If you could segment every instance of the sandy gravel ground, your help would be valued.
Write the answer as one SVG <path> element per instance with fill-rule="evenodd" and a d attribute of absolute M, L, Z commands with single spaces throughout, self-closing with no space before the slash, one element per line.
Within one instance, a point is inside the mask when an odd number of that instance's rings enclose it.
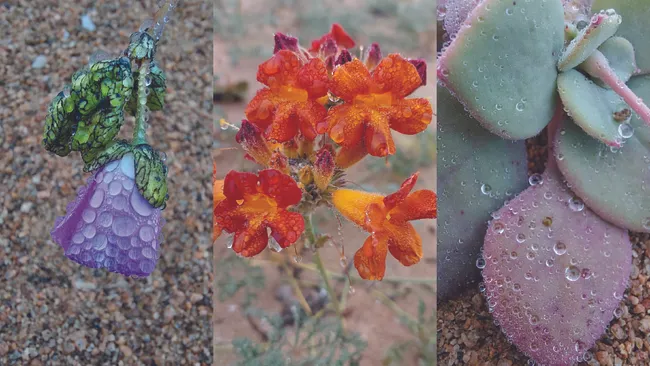
<path fill-rule="evenodd" d="M 142 20 L 154 14 L 155 0 L 132 1 L 120 0 L 88 1 L 15 0 L 0 2 L 0 365 L 182 365 L 211 364 L 212 270 L 210 238 L 211 223 L 210 162 L 210 123 L 212 83 L 212 3 L 198 0 L 185 0 L 171 17 L 156 57 L 167 74 L 168 95 L 165 110 L 152 115 L 149 142 L 168 156 L 170 201 L 163 215 L 167 221 L 161 256 L 155 271 L 148 279 L 132 279 L 98 270 L 84 268 L 66 259 L 61 249 L 48 236 L 55 217 L 65 214 L 65 207 L 88 175 L 83 173 L 80 156 L 75 153 L 65 158 L 49 156 L 40 144 L 48 102 L 70 81 L 71 74 L 83 65 L 94 51 L 103 50 L 116 54 L 126 47 L 130 33 L 137 30 Z M 122 137 L 130 137 L 132 118 L 122 130 Z M 85 14 L 93 23 L 81 23 Z"/>

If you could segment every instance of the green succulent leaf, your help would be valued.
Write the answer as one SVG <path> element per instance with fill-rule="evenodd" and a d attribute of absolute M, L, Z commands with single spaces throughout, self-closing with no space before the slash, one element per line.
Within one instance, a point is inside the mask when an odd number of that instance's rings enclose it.
<path fill-rule="evenodd" d="M 564 13 L 561 1 L 524 1 L 486 0 L 479 3 L 470 14 L 465 26 L 457 33 L 455 39 L 439 59 L 438 77 L 457 97 L 486 129 L 504 138 L 513 139 L 525 139 L 536 135 L 551 121 L 557 100 L 556 80 L 557 76 L 557 62 L 564 44 Z"/>
<path fill-rule="evenodd" d="M 558 75 L 558 90 L 563 103 L 570 116 L 587 134 L 610 146 L 620 146 L 622 139 L 619 133 L 619 126 L 628 119 L 631 114 L 631 110 L 621 97 L 612 90 L 603 88 L 597 85 L 578 71 L 572 69 Z"/>
<path fill-rule="evenodd" d="M 637 69 L 634 52 L 634 47 L 629 41 L 622 37 L 614 36 L 603 43 L 598 49 L 605 57 L 616 75 L 622 82 L 627 83 L 627 82 Z M 593 81 L 602 87 L 610 89 L 609 85 L 608 85 L 597 78 Z"/>
<path fill-rule="evenodd" d="M 650 232 L 650 131 L 647 125 L 635 115 L 632 115 L 629 125 L 634 128 L 633 135 L 626 140 L 620 149 L 613 149 L 592 138 L 573 123 L 565 123 L 556 137 L 555 153 L 559 167 L 571 188 L 590 208 L 604 219 L 626 229 L 641 232 Z M 650 76 L 632 77 L 627 85 L 641 98 L 650 101 Z"/>
<path fill-rule="evenodd" d="M 558 70 L 565 71 L 574 68 L 586 60 L 594 51 L 615 34 L 621 22 L 621 17 L 615 13 L 611 14 L 603 12 L 593 16 L 591 22 L 579 32 L 579 34 L 571 41 L 562 54 L 558 63 Z"/>
<path fill-rule="evenodd" d="M 132 93 L 133 81 L 129 59 L 124 58 L 99 61 L 73 74 L 70 94 L 63 92 L 58 94 L 51 103 L 46 119 L 43 143 L 47 150 L 62 156 L 66 155 L 71 151 L 78 151 L 84 154 L 90 155 L 101 150 L 115 138 L 124 120 L 123 110 L 127 99 Z"/>
<path fill-rule="evenodd" d="M 86 163 L 84 167 L 84 172 L 90 172 L 107 164 L 113 161 L 118 160 L 128 153 L 132 152 L 132 147 L 127 140 L 116 140 L 105 148 L 92 155 L 83 155 L 84 162 Z"/>
<path fill-rule="evenodd" d="M 150 72 L 151 84 L 148 86 L 150 93 L 147 98 L 147 107 L 152 111 L 162 110 L 164 105 L 164 100 L 166 93 L 166 79 L 163 70 L 154 61 L 150 65 Z M 137 103 L 138 98 L 137 97 L 139 71 L 133 71 L 133 77 L 135 84 L 133 90 L 133 94 L 129 100 L 126 107 L 127 112 L 134 116 L 136 115 Z"/>
<path fill-rule="evenodd" d="M 526 152 L 524 141 L 508 141 L 488 132 L 465 112 L 462 105 L 444 88 L 438 87 L 438 104 L 446 107 L 439 109 L 438 126 L 438 207 L 440 219 L 438 225 L 438 254 L 441 259 L 438 263 L 438 299 L 447 299 L 481 278 L 476 263 L 491 213 L 502 207 L 505 201 L 512 198 L 528 186 Z"/>
<path fill-rule="evenodd" d="M 141 61 L 145 59 L 149 60 L 153 60 L 155 55 L 156 49 L 156 44 L 154 39 L 151 35 L 146 32 L 136 32 L 131 34 L 128 48 L 127 47 L 126 53 L 129 58 L 136 61 Z"/>
<path fill-rule="evenodd" d="M 648 19 L 650 19 L 650 7 L 647 0 L 593 0 L 592 9 L 596 10 L 613 8 L 622 17 L 623 21 L 619 27 L 616 35 L 623 37 L 630 41 L 634 46 L 637 66 L 644 73 L 650 72 L 650 43 L 648 39 Z"/>
<path fill-rule="evenodd" d="M 141 144 L 133 148 L 134 159 L 135 163 L 136 183 L 138 189 L 145 199 L 153 206 L 157 208 L 165 208 L 165 203 L 168 197 L 167 193 L 168 191 L 166 178 L 168 170 L 160 154 L 147 144 Z"/>

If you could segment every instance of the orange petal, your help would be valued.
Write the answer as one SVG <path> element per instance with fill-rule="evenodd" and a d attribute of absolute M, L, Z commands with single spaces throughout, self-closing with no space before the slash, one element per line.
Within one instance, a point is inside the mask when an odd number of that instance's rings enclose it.
<path fill-rule="evenodd" d="M 298 86 L 308 92 L 310 98 L 319 98 L 327 95 L 327 93 L 329 86 L 329 80 L 327 71 L 324 62 L 318 58 L 311 58 L 300 70 L 297 75 L 298 81 Z"/>
<path fill-rule="evenodd" d="M 397 205 L 394 209 L 390 211 L 390 221 L 395 223 L 423 219 L 432 219 L 437 217 L 437 200 L 436 195 L 433 191 L 427 190 L 418 190 L 408 195 L 404 201 Z"/>
<path fill-rule="evenodd" d="M 368 115 L 363 107 L 345 104 L 331 107 L 327 113 L 327 123 L 329 127 L 329 135 L 333 141 L 342 146 L 351 146 L 358 145 L 362 138 L 365 128 L 365 122 Z"/>
<path fill-rule="evenodd" d="M 354 264 L 361 278 L 368 280 L 379 280 L 383 279 L 385 273 L 387 252 L 387 245 L 388 236 L 383 233 L 378 233 L 367 238 L 361 248 L 355 253 L 354 260 Z"/>
<path fill-rule="evenodd" d="M 397 191 L 385 197 L 383 201 L 387 209 L 390 210 L 405 200 L 416 183 L 419 176 L 419 172 L 416 172 L 404 181 L 400 187 Z"/>
<path fill-rule="evenodd" d="M 332 196 L 332 202 L 339 212 L 349 220 L 364 228 L 366 227 L 366 212 L 370 204 L 375 203 L 382 203 L 383 195 L 348 189 L 337 189 Z"/>
<path fill-rule="evenodd" d="M 365 139 L 365 144 L 370 155 L 381 157 L 394 154 L 396 150 L 395 144 L 393 140 L 389 125 L 388 118 L 382 113 L 378 111 L 372 111 L 370 121 L 366 124 Z"/>
<path fill-rule="evenodd" d="M 225 176 L 224 183 L 223 194 L 230 200 L 239 200 L 243 199 L 245 194 L 253 194 L 257 192 L 257 186 L 258 178 L 254 173 L 240 172 L 232 170 Z"/>
<path fill-rule="evenodd" d="M 245 231 L 236 232 L 233 239 L 233 244 L 232 248 L 235 252 L 240 254 L 245 257 L 252 257 L 262 252 L 268 243 L 268 236 L 266 227 L 262 225 L 256 227 L 250 228 Z"/>
<path fill-rule="evenodd" d="M 361 160 L 368 154 L 364 143 L 362 139 L 357 145 L 349 147 L 344 146 L 340 148 L 336 156 L 335 162 L 338 167 L 344 168 L 348 168 Z"/>
<path fill-rule="evenodd" d="M 361 94 L 367 94 L 369 91 L 369 87 L 371 79 L 370 73 L 365 65 L 359 60 L 359 59 L 355 59 L 352 61 L 344 64 L 334 70 L 333 77 L 330 87 L 332 93 L 338 97 L 348 102 L 353 100 L 356 95 Z"/>
<path fill-rule="evenodd" d="M 301 63 L 298 57 L 295 53 L 288 50 L 281 50 L 276 53 L 268 60 L 258 66 L 257 80 L 273 89 L 283 86 L 293 86 L 297 84 L 297 76 L 301 67 Z"/>
<path fill-rule="evenodd" d="M 246 107 L 245 112 L 246 118 L 251 122 L 262 128 L 266 128 L 272 121 L 276 107 L 277 99 L 271 90 L 267 88 L 265 88 L 258 91 L 256 94 Z"/>
<path fill-rule="evenodd" d="M 326 126 L 325 121 L 327 113 L 325 107 L 310 99 L 309 101 L 300 103 L 300 104 L 296 109 L 296 111 L 300 125 L 300 130 L 303 136 L 309 140 L 313 140 L 318 134 L 326 132 Z"/>
<path fill-rule="evenodd" d="M 372 78 L 379 90 L 374 92 L 391 92 L 397 98 L 403 98 L 409 95 L 421 85 L 421 79 L 417 71 L 416 67 L 398 54 L 391 54 L 381 60 L 372 73 Z"/>
<path fill-rule="evenodd" d="M 433 112 L 431 103 L 426 98 L 416 98 L 414 99 L 409 99 L 399 100 L 390 108 L 390 128 L 400 133 L 408 135 L 413 135 L 424 131 L 432 121 Z"/>
<path fill-rule="evenodd" d="M 214 207 L 213 214 L 213 226 L 218 227 L 219 235 L 222 230 L 229 233 L 233 233 L 245 229 L 248 220 L 240 210 L 236 202 L 231 200 L 226 199 L 221 201 Z"/>
<path fill-rule="evenodd" d="M 285 142 L 291 140 L 297 135 L 299 122 L 296 114 L 295 113 L 295 109 L 296 103 L 292 102 L 280 102 L 278 105 L 273 118 L 273 122 L 269 125 L 265 131 L 264 136 L 268 139 L 280 142 Z"/>
<path fill-rule="evenodd" d="M 299 203 L 302 197 L 302 192 L 293 179 L 288 175 L 274 169 L 266 169 L 259 172 L 260 188 L 262 192 L 276 201 L 279 208 L 284 208 Z"/>
<path fill-rule="evenodd" d="M 389 233 L 390 237 L 388 243 L 388 248 L 391 254 L 404 266 L 409 266 L 418 263 L 423 256 L 422 247 L 422 241 L 412 224 L 406 222 L 405 223 L 399 224 L 386 223 L 385 228 Z"/>
<path fill-rule="evenodd" d="M 281 210 L 268 222 L 268 226 L 272 229 L 272 236 L 282 248 L 285 248 L 296 242 L 304 230 L 304 220 L 301 214 L 294 212 L 290 212 L 286 210 Z"/>
<path fill-rule="evenodd" d="M 224 180 L 215 180 L 213 183 L 213 212 L 216 209 L 217 205 L 226 199 L 225 195 L 223 193 L 224 184 Z M 213 241 L 217 239 L 221 234 L 222 230 L 221 226 L 217 223 L 217 219 L 215 214 L 213 213 L 213 235 Z"/>

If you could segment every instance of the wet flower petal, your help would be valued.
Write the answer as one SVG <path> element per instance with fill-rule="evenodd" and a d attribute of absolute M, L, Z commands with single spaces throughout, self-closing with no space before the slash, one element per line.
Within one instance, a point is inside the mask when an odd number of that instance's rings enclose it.
<path fill-rule="evenodd" d="M 429 190 L 418 190 L 408 195 L 404 201 L 397 205 L 394 209 L 390 211 L 390 221 L 396 223 L 422 219 L 432 219 L 437 217 L 437 198 L 434 192 Z"/>
<path fill-rule="evenodd" d="M 387 117 L 382 112 L 372 111 L 370 121 L 366 124 L 365 139 L 365 144 L 370 155 L 381 157 L 394 154 L 396 150 L 395 144 L 391 133 Z"/>
<path fill-rule="evenodd" d="M 299 213 L 291 212 L 285 210 L 278 213 L 273 219 L 269 221 L 268 225 L 272 230 L 272 236 L 282 248 L 285 248 L 297 241 L 304 229 L 304 219 Z"/>
<path fill-rule="evenodd" d="M 358 225 L 365 228 L 366 226 L 366 212 L 369 205 L 373 203 L 381 203 L 384 197 L 380 194 L 366 192 L 348 189 L 337 189 L 332 195 L 332 202 L 339 212 L 348 219 Z"/>
<path fill-rule="evenodd" d="M 291 177 L 276 170 L 272 169 L 267 169 L 259 172 L 259 177 L 261 192 L 276 200 L 279 208 L 284 208 L 299 203 L 302 197 L 302 192 Z"/>
<path fill-rule="evenodd" d="M 372 235 L 366 239 L 362 247 L 355 253 L 354 260 L 354 264 L 361 278 L 368 280 L 382 280 L 385 274 L 388 243 L 388 236 L 382 233 L 379 234 Z"/>
<path fill-rule="evenodd" d="M 268 60 L 259 65 L 258 69 L 257 78 L 258 81 L 270 87 L 271 89 L 278 88 L 284 85 L 296 85 L 298 73 L 300 71 L 301 65 L 299 58 L 295 53 L 288 50 L 281 50 L 276 53 Z"/>
<path fill-rule="evenodd" d="M 365 145 L 362 139 L 362 142 L 350 147 L 342 146 L 337 153 L 335 161 L 336 165 L 342 168 L 348 168 L 363 159 L 368 154 Z"/>
<path fill-rule="evenodd" d="M 215 180 L 213 183 L 213 210 L 216 209 L 217 205 L 226 199 L 226 197 L 223 193 L 224 184 L 224 180 Z M 213 241 L 217 239 L 221 235 L 222 229 L 217 223 L 215 215 L 213 215 Z"/>
<path fill-rule="evenodd" d="M 269 88 L 265 88 L 258 91 L 256 94 L 246 107 L 245 112 L 246 117 L 261 128 L 266 128 L 273 121 L 276 105 L 278 101 L 273 92 Z"/>
<path fill-rule="evenodd" d="M 224 180 L 224 195 L 231 200 L 238 200 L 243 199 L 245 194 L 253 194 L 257 192 L 257 185 L 258 179 L 256 175 L 252 173 L 243 172 L 239 172 L 232 170 L 226 176 Z"/>
<path fill-rule="evenodd" d="M 320 59 L 316 58 L 311 58 L 298 72 L 298 85 L 309 93 L 309 98 L 318 98 L 326 95 L 329 87 L 329 80 L 324 62 Z"/>
<path fill-rule="evenodd" d="M 395 98 L 403 98 L 411 94 L 421 85 L 422 81 L 416 67 L 398 54 L 390 54 L 382 60 L 372 72 L 372 78 L 375 83 L 378 90 L 375 92 L 391 92 Z"/>
<path fill-rule="evenodd" d="M 359 59 L 355 59 L 335 69 L 333 75 L 332 83 L 330 87 L 332 93 L 347 102 L 351 102 L 358 94 L 368 94 L 371 80 L 371 74 L 364 64 Z"/>
<path fill-rule="evenodd" d="M 383 201 L 389 211 L 405 200 L 416 183 L 419 176 L 419 172 L 416 172 L 404 181 L 400 187 L 397 191 L 385 197 Z"/>
<path fill-rule="evenodd" d="M 390 115 L 389 119 L 390 123 L 390 128 L 400 133 L 408 135 L 413 135 L 424 131 L 432 121 L 433 113 L 431 104 L 427 99 L 421 98 L 416 98 L 410 99 L 399 100 L 394 103 L 390 111 Z"/>
<path fill-rule="evenodd" d="M 245 257 L 252 257 L 262 252 L 268 243 L 268 236 L 266 228 L 262 225 L 255 227 L 250 227 L 243 231 L 236 232 L 233 239 L 233 244 L 232 248 L 235 252 L 240 254 Z"/>
<path fill-rule="evenodd" d="M 367 117 L 367 111 L 360 107 L 353 105 L 343 104 L 330 108 L 327 114 L 326 121 L 329 126 L 329 134 L 333 141 L 342 146 L 353 146 L 357 145 L 364 135 L 365 125 Z"/>
<path fill-rule="evenodd" d="M 159 254 L 161 233 L 164 222 L 159 208 L 154 208 L 141 194 L 135 185 L 134 158 L 130 153 L 123 156 L 120 160 L 109 163 L 88 179 L 87 186 L 81 189 L 75 201 L 68 205 L 66 216 L 58 218 L 51 233 L 53 240 L 63 248 L 67 257 L 78 263 L 91 268 L 105 268 L 109 271 L 131 276 L 148 276 L 154 270 Z"/>
<path fill-rule="evenodd" d="M 400 224 L 387 223 L 385 227 L 390 237 L 388 243 L 388 249 L 393 257 L 397 259 L 403 266 L 410 266 L 419 262 L 423 255 L 422 248 L 422 241 L 419 235 L 411 224 L 407 222 Z M 433 242 L 431 246 L 433 248 Z"/>

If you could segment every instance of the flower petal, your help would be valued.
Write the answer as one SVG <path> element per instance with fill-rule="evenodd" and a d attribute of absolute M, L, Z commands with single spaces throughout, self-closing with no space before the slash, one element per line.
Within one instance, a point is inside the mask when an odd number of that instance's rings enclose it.
<path fill-rule="evenodd" d="M 239 209 L 239 207 L 236 201 L 227 199 L 220 202 L 214 207 L 213 214 L 213 225 L 219 228 L 219 234 L 223 231 L 230 233 L 234 233 L 245 229 L 248 219 Z"/>
<path fill-rule="evenodd" d="M 334 70 L 332 82 L 330 86 L 331 92 L 338 97 L 348 102 L 353 100 L 356 95 L 368 93 L 371 80 L 371 74 L 365 65 L 358 59 L 355 59 L 352 61 L 344 64 Z"/>
<path fill-rule="evenodd" d="M 320 58 L 312 58 L 302 67 L 298 73 L 298 85 L 309 93 L 309 98 L 318 98 L 326 95 L 329 87 L 329 80 L 325 64 Z"/>
<path fill-rule="evenodd" d="M 390 115 L 389 119 L 390 123 L 390 128 L 400 133 L 408 135 L 413 135 L 424 131 L 432 121 L 433 112 L 431 103 L 426 98 L 417 98 L 413 99 L 405 99 L 396 101 L 390 109 Z"/>
<path fill-rule="evenodd" d="M 279 208 L 284 208 L 299 203 L 302 197 L 302 191 L 297 185 L 293 178 L 274 169 L 266 169 L 259 172 L 259 178 L 261 191 L 265 194 L 273 198 L 277 203 Z"/>
<path fill-rule="evenodd" d="M 389 125 L 389 121 L 386 115 L 380 111 L 374 110 L 371 113 L 371 120 L 366 124 L 365 139 L 365 144 L 370 155 L 381 157 L 394 154 L 396 150 L 395 144 L 393 140 Z"/>
<path fill-rule="evenodd" d="M 410 266 L 419 262 L 423 255 L 422 248 L 422 242 L 421 238 L 411 223 L 406 222 L 401 224 L 386 223 L 385 227 L 388 232 L 390 237 L 388 241 L 388 248 L 393 257 L 395 257 L 403 266 Z"/>
<path fill-rule="evenodd" d="M 421 85 L 421 79 L 416 67 L 398 54 L 391 54 L 381 60 L 372 73 L 372 78 L 380 92 L 391 92 L 397 98 L 403 98 L 409 95 Z"/>
<path fill-rule="evenodd" d="M 309 101 L 300 103 L 296 110 L 299 122 L 300 131 L 305 138 L 312 141 L 318 134 L 325 133 L 327 130 L 327 126 L 326 119 L 327 111 L 324 106 L 310 99 Z"/>
<path fill-rule="evenodd" d="M 378 233 L 367 238 L 361 248 L 355 253 L 354 260 L 354 264 L 361 278 L 368 280 L 381 280 L 384 276 L 386 267 L 387 247 L 388 236 L 384 233 Z"/>
<path fill-rule="evenodd" d="M 263 225 L 258 225 L 260 226 L 248 228 L 247 230 L 238 232 L 234 235 L 232 248 L 235 252 L 240 254 L 245 257 L 252 257 L 262 252 L 268 243 L 268 236 L 266 227 Z"/>
<path fill-rule="evenodd" d="M 240 172 L 232 170 L 225 176 L 224 183 L 223 194 L 230 200 L 239 200 L 244 198 L 244 194 L 253 194 L 257 192 L 257 186 L 258 178 L 254 173 Z"/>
<path fill-rule="evenodd" d="M 335 40 L 338 45 L 348 49 L 355 47 L 355 42 L 348 34 L 340 24 L 334 23 L 331 28 L 330 33 Z"/>
<path fill-rule="evenodd" d="M 344 146 L 340 148 L 336 156 L 335 162 L 337 166 L 345 169 L 355 164 L 364 158 L 368 154 L 364 143 L 362 139 L 361 142 L 354 146 L 348 147 Z"/>
<path fill-rule="evenodd" d="M 405 200 L 397 205 L 394 209 L 390 211 L 390 221 L 395 223 L 423 219 L 433 219 L 437 217 L 437 200 L 436 195 L 433 191 L 427 190 L 418 190 L 408 195 Z"/>
<path fill-rule="evenodd" d="M 301 214 L 294 212 L 290 212 L 286 210 L 280 210 L 273 218 L 269 220 L 268 225 L 272 230 L 271 235 L 279 244 L 282 248 L 285 248 L 296 242 L 300 237 L 304 229 L 304 220 Z"/>
<path fill-rule="evenodd" d="M 366 110 L 362 107 L 346 104 L 331 107 L 327 114 L 327 123 L 329 127 L 329 135 L 333 141 L 340 145 L 349 147 L 359 144 L 363 136 L 365 128 L 365 122 L 368 116 Z"/>
<path fill-rule="evenodd" d="M 285 142 L 294 138 L 298 132 L 298 125 L 299 123 L 298 118 L 295 112 L 297 103 L 293 102 L 279 102 L 274 114 L 273 121 L 267 128 L 264 133 L 265 138 L 279 142 Z"/>
<path fill-rule="evenodd" d="M 277 98 L 269 88 L 264 88 L 259 90 L 246 107 L 245 112 L 246 118 L 251 122 L 262 128 L 265 128 L 272 123 L 277 102 Z"/>
<path fill-rule="evenodd" d="M 298 57 L 295 53 L 288 50 L 280 50 L 268 60 L 258 66 L 257 80 L 273 89 L 283 86 L 293 86 L 297 84 L 297 76 L 301 67 L 301 63 Z"/>
<path fill-rule="evenodd" d="M 223 193 L 224 184 L 224 180 L 215 180 L 213 183 L 213 213 L 217 206 L 217 205 L 226 199 L 226 197 Z M 213 241 L 217 239 L 222 233 L 222 229 L 217 222 L 216 215 L 213 214 Z"/>
<path fill-rule="evenodd" d="M 405 200 L 416 183 L 419 176 L 419 172 L 416 172 L 404 181 L 401 186 L 396 192 L 389 195 L 385 197 L 383 201 L 387 209 L 390 210 Z"/>
<path fill-rule="evenodd" d="M 381 203 L 383 198 L 382 194 L 370 193 L 348 189 L 338 189 L 332 193 L 332 202 L 339 212 L 348 219 L 358 225 L 364 228 L 366 227 L 366 212 L 370 204 L 375 203 Z"/>

